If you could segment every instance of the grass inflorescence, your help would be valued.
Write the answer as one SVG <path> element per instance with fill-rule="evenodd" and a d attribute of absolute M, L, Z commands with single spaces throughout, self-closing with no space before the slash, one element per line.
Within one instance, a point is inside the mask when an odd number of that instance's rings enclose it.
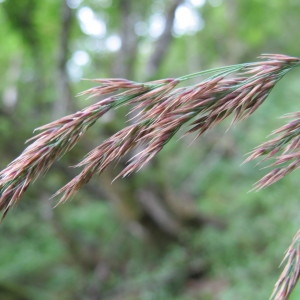
<path fill-rule="evenodd" d="M 124 105 L 133 106 L 131 116 L 134 116 L 129 125 L 117 132 L 89 153 L 77 166 L 83 168 L 79 174 L 65 186 L 58 191 L 56 195 L 62 194 L 60 202 L 65 201 L 92 178 L 95 174 L 99 174 L 110 164 L 137 149 L 143 149 L 130 159 L 127 166 L 118 176 L 126 176 L 142 167 L 154 157 L 184 124 L 187 124 L 187 133 L 196 132 L 199 136 L 229 116 L 233 114 L 233 122 L 247 117 L 255 111 L 265 100 L 274 86 L 286 73 L 299 64 L 299 59 L 282 55 L 261 55 L 262 61 L 235 65 L 196 73 L 176 78 L 172 78 L 143 83 L 139 83 L 123 79 L 94 79 L 100 85 L 83 92 L 82 95 L 97 96 L 109 95 L 96 103 L 91 105 L 80 111 L 38 128 L 39 133 L 30 140 L 31 144 L 25 149 L 21 155 L 0 172 L 0 208 L 5 214 L 22 196 L 29 184 L 42 174 L 46 172 L 53 163 L 67 152 L 71 150 L 89 128 L 104 114 L 108 111 Z M 182 82 L 197 77 L 203 77 L 201 81 L 195 85 L 183 87 L 176 87 Z"/>
<path fill-rule="evenodd" d="M 285 256 L 281 264 L 286 264 L 278 280 L 275 285 L 271 298 L 273 300 L 283 300 L 288 298 L 296 284 L 299 278 L 300 274 L 300 229 L 296 234 L 291 244 L 286 252 Z"/>
<path fill-rule="evenodd" d="M 100 174 L 109 165 L 133 153 L 126 166 L 117 177 L 124 177 L 140 169 L 152 159 L 169 141 L 184 124 L 186 134 L 194 132 L 199 136 L 226 118 L 232 115 L 232 123 L 247 118 L 265 101 L 272 89 L 287 72 L 300 65 L 300 58 L 276 54 L 260 55 L 260 61 L 229 66 L 195 73 L 176 78 L 170 78 L 143 83 L 120 79 L 93 79 L 98 85 L 80 94 L 91 97 L 100 96 L 101 100 L 81 110 L 38 128 L 39 133 L 29 140 L 30 145 L 0 173 L 0 209 L 5 217 L 10 208 L 19 201 L 30 184 L 49 169 L 53 163 L 74 147 L 89 128 L 108 111 L 125 105 L 131 107 L 130 119 L 126 127 L 117 132 L 87 154 L 83 160 L 75 166 L 83 168 L 77 176 L 55 194 L 61 196 L 58 204 L 70 198 L 96 174 Z M 293 115 L 295 120 L 276 131 L 278 137 L 265 143 L 254 150 L 248 160 L 263 156 L 267 158 L 276 158 L 272 165 L 277 167 L 260 180 L 256 187 L 261 188 L 273 183 L 300 166 L 299 138 L 300 126 L 300 112 Z M 298 274 L 286 270 L 276 290 L 283 286 L 285 294 L 289 294 Z M 287 254 L 288 261 L 299 267 L 299 235 L 298 233 L 296 255 Z M 200 77 L 199 82 L 193 85 L 182 86 L 183 82 Z M 292 281 L 285 283 L 285 279 L 291 273 Z"/>

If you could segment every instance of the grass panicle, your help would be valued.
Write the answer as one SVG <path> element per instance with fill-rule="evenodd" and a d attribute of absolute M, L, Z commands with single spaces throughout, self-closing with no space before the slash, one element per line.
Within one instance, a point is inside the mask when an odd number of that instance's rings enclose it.
<path fill-rule="evenodd" d="M 253 150 L 245 161 L 246 162 L 258 158 L 263 157 L 263 160 L 270 160 L 274 161 L 268 166 L 274 168 L 256 183 L 255 188 L 260 189 L 270 185 L 279 180 L 300 166 L 300 112 L 285 115 L 284 117 L 293 119 L 292 121 L 272 132 L 272 135 L 276 135 L 278 136 L 264 143 Z"/>
<path fill-rule="evenodd" d="M 247 118 L 265 101 L 272 89 L 287 72 L 300 65 L 300 58 L 276 54 L 263 54 L 258 62 L 246 63 L 202 71 L 177 78 L 171 78 L 143 83 L 134 82 L 124 79 L 93 79 L 98 85 L 80 94 L 90 97 L 100 97 L 101 100 L 81 110 L 38 128 L 38 133 L 28 141 L 29 145 L 19 156 L 0 172 L 0 209 L 4 217 L 12 206 L 19 201 L 30 184 L 49 169 L 55 161 L 71 150 L 91 126 L 108 111 L 126 105 L 131 106 L 130 119 L 127 125 L 90 152 L 75 166 L 82 168 L 81 172 L 55 194 L 61 196 L 58 204 L 67 200 L 89 181 L 96 174 L 100 174 L 109 165 L 131 154 L 128 164 L 117 177 L 123 177 L 139 170 L 153 158 L 177 132 L 185 124 L 186 134 L 194 132 L 199 136 L 226 118 L 232 115 L 232 123 Z M 294 117 L 293 121 L 275 131 L 278 136 L 255 149 L 246 161 L 263 156 L 267 159 L 276 158 L 271 165 L 276 167 L 257 183 L 256 188 L 262 188 L 275 182 L 300 166 L 300 111 L 288 117 Z M 286 265 L 274 289 L 273 299 L 287 299 L 299 277 L 300 256 L 299 231 L 284 258 Z M 194 78 L 200 78 L 198 83 L 190 86 L 178 87 L 179 84 Z"/>
<path fill-rule="evenodd" d="M 101 96 L 101 100 L 77 112 L 38 128 L 39 133 L 28 141 L 32 143 L 13 161 L 6 168 L 0 172 L 0 208 L 5 216 L 9 209 L 20 200 L 30 183 L 48 170 L 54 162 L 60 158 L 74 146 L 91 126 L 104 114 L 108 111 L 124 105 L 132 106 L 131 123 L 113 135 L 89 153 L 77 166 L 84 168 L 77 176 L 54 195 L 62 195 L 59 203 L 65 201 L 92 178 L 95 174 L 99 174 L 110 164 L 122 158 L 129 153 L 135 151 L 135 155 L 129 160 L 128 164 L 118 176 L 126 176 L 140 169 L 154 157 L 185 123 L 187 128 L 187 133 L 196 132 L 199 136 L 229 116 L 233 114 L 233 122 L 247 117 L 255 111 L 265 100 L 276 83 L 289 71 L 300 64 L 299 58 L 282 55 L 274 55 L 266 54 L 259 57 L 263 60 L 257 62 L 241 64 L 204 71 L 188 75 L 175 79 L 171 78 L 143 83 L 139 83 L 123 79 L 98 79 L 92 80 L 100 85 L 81 93 L 90 97 Z M 178 84 L 196 77 L 202 78 L 199 83 L 191 86 L 177 87 Z"/>
<path fill-rule="evenodd" d="M 299 278 L 300 274 L 300 229 L 296 234 L 291 244 L 286 252 L 285 256 L 281 264 L 281 265 L 286 264 L 278 280 L 275 285 L 273 292 L 270 299 L 273 300 L 283 300 L 288 299 Z"/>

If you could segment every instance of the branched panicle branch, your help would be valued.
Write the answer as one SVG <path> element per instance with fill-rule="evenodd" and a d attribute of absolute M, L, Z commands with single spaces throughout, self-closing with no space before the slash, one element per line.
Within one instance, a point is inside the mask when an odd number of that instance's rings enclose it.
<path fill-rule="evenodd" d="M 260 157 L 264 157 L 263 161 L 267 159 L 275 161 L 270 164 L 270 166 L 275 168 L 266 175 L 256 184 L 255 188 L 259 189 L 270 185 L 274 183 L 282 178 L 300 166 L 300 112 L 295 112 L 297 113 L 288 114 L 283 117 L 289 118 L 293 118 L 293 120 L 287 124 L 274 131 L 271 135 L 277 135 L 277 137 L 266 142 L 254 149 L 246 160 L 249 161 Z"/>
<path fill-rule="evenodd" d="M 154 157 L 184 124 L 187 124 L 187 133 L 194 132 L 200 135 L 230 115 L 233 115 L 233 122 L 247 117 L 255 111 L 264 101 L 276 83 L 289 71 L 300 64 L 300 59 L 283 55 L 261 55 L 262 61 L 236 65 L 195 73 L 175 79 L 172 78 L 143 83 L 138 83 L 122 79 L 94 79 L 100 85 L 83 92 L 82 95 L 107 97 L 92 105 L 78 112 L 62 118 L 39 128 L 40 133 L 29 140 L 30 144 L 21 155 L 0 172 L 0 209 L 4 214 L 20 199 L 31 182 L 47 171 L 56 160 L 72 149 L 89 127 L 108 110 L 124 105 L 129 105 L 133 107 L 131 125 L 127 126 L 109 138 L 89 153 L 77 166 L 84 169 L 55 195 L 62 194 L 60 202 L 64 201 L 70 197 L 96 174 L 100 174 L 106 167 L 115 161 L 121 159 L 131 151 L 143 149 L 132 157 L 125 168 L 118 176 L 126 176 L 142 167 Z M 202 77 L 202 81 L 192 86 L 176 87 L 179 83 L 195 77 Z"/>
<path fill-rule="evenodd" d="M 288 298 L 296 284 L 299 278 L 300 274 L 300 229 L 296 234 L 290 246 L 286 252 L 285 256 L 281 264 L 286 264 L 278 280 L 275 285 L 273 292 L 271 296 L 271 300 L 284 300 Z"/>
<path fill-rule="evenodd" d="M 272 184 L 279 180 L 294 170 L 300 167 L 300 112 L 289 114 L 283 117 L 294 119 L 293 120 L 273 132 L 272 134 L 277 136 L 254 149 L 246 160 L 247 161 L 263 157 L 263 160 L 274 160 L 269 166 L 274 168 L 266 175 L 256 183 L 255 188 L 258 189 L 263 188 Z M 300 231 L 298 231 L 288 249 L 282 262 L 285 266 L 274 288 L 271 298 L 273 300 L 284 300 L 288 299 L 300 276 Z"/>
<path fill-rule="evenodd" d="M 48 170 L 54 162 L 70 150 L 80 139 L 89 127 L 93 125 L 95 121 L 109 110 L 117 106 L 122 104 L 118 97 L 108 97 L 80 111 L 62 118 L 36 129 L 41 132 L 26 142 L 32 142 L 20 155 L 3 170 L 0 173 L 0 208 L 3 212 L 3 216 L 5 216 L 10 207 L 14 205 L 22 196 L 29 185 L 33 181 Z M 146 87 L 142 84 L 138 84 L 130 81 L 115 79 L 97 80 L 104 83 L 102 87 L 89 90 L 89 94 L 97 91 L 97 95 L 103 95 L 114 92 L 120 92 L 123 98 L 130 97 L 144 93 L 148 90 L 152 90 L 152 86 Z M 126 92 L 122 92 L 125 88 Z"/>

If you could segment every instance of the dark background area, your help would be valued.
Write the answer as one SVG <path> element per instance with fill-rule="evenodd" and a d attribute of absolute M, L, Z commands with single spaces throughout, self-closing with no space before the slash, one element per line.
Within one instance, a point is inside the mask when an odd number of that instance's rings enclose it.
<path fill-rule="evenodd" d="M 254 115 L 227 131 L 230 121 L 221 124 L 204 136 L 194 141 L 195 136 L 175 137 L 153 161 L 138 173 L 110 184 L 121 166 L 109 169 L 89 184 L 70 201 L 54 209 L 55 201 L 50 199 L 52 194 L 77 174 L 75 169 L 68 167 L 77 163 L 91 149 L 124 126 L 126 110 L 120 109 L 106 115 L 94 125 L 76 147 L 30 187 L 19 205 L 14 208 L 0 226 L 0 299 L 83 299 L 138 300 L 163 299 L 184 300 L 207 299 L 268 299 L 280 272 L 278 266 L 299 225 L 299 171 L 266 189 L 249 193 L 254 183 L 267 172 L 253 162 L 241 165 L 248 152 L 264 141 L 269 133 L 285 122 L 279 116 L 299 109 L 300 89 L 300 70 L 294 70 L 275 87 L 268 99 Z M 30 138 L 35 128 L 67 114 L 77 111 L 96 100 L 75 96 L 80 92 L 95 85 L 81 78 L 122 77 L 141 82 L 148 80 L 179 76 L 205 69 L 255 60 L 260 53 L 281 53 L 299 57 L 299 34 L 300 2 L 295 0 L 253 0 L 249 1 L 195 0 L 142 1 L 134 0 L 0 0 L 0 137 L 1 169 L 22 152 L 26 138 Z M 300 298 L 299 286 L 289 299 L 295 300 Z"/>

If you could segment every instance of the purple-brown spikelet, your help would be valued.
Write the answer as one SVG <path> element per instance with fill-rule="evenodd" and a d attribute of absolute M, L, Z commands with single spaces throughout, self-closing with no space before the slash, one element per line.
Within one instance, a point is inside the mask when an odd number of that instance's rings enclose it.
<path fill-rule="evenodd" d="M 132 97 L 143 94 L 148 91 L 153 92 L 154 89 L 152 85 L 146 86 L 125 80 L 115 79 L 102 80 L 106 86 L 91 89 L 84 93 L 94 94 L 96 90 L 97 95 L 102 95 L 127 88 L 127 90 L 120 93 L 121 100 L 117 97 L 108 97 L 80 111 L 62 118 L 36 129 L 41 132 L 26 142 L 32 142 L 22 153 L 3 170 L 0 173 L 0 208 L 3 212 L 3 218 L 7 212 L 22 196 L 30 183 L 36 179 L 50 168 L 53 163 L 67 152 L 71 150 L 84 134 L 88 128 L 94 124 L 94 122 L 109 110 L 117 106 L 122 104 L 124 97 Z M 169 82 L 161 81 L 160 88 Z"/>
<path fill-rule="evenodd" d="M 296 234 L 291 244 L 286 252 L 285 256 L 281 264 L 281 265 L 285 263 L 285 267 L 276 283 L 272 294 L 270 299 L 277 300 L 284 300 L 288 299 L 288 298 L 296 284 L 299 278 L 300 274 L 300 229 Z"/>
<path fill-rule="evenodd" d="M 276 83 L 289 71 L 300 64 L 299 59 L 283 55 L 262 55 L 260 62 L 240 64 L 196 73 L 174 79 L 170 78 L 143 83 L 139 83 L 123 79 L 94 79 L 100 86 L 92 88 L 82 93 L 82 95 L 98 96 L 109 95 L 95 104 L 91 105 L 80 111 L 38 128 L 41 132 L 28 141 L 33 143 L 27 147 L 21 155 L 0 172 L 0 209 L 6 214 L 9 208 L 15 204 L 22 196 L 29 184 L 42 174 L 46 172 L 51 165 L 73 147 L 90 126 L 107 111 L 125 105 L 132 105 L 130 124 L 109 138 L 89 153 L 83 161 L 76 166 L 83 167 L 80 174 L 55 194 L 63 193 L 61 201 L 66 200 L 91 179 L 93 175 L 101 173 L 109 164 L 122 158 L 130 152 L 135 153 L 119 176 L 126 176 L 133 172 L 138 170 L 154 157 L 184 124 L 187 124 L 187 133 L 194 132 L 200 135 L 229 116 L 233 114 L 233 122 L 247 117 L 255 111 L 264 101 Z M 175 88 L 179 83 L 200 76 L 204 77 L 200 83 L 191 86 Z M 281 157 L 282 160 L 289 157 Z"/>
<path fill-rule="evenodd" d="M 263 157 L 263 160 L 274 160 L 269 167 L 274 167 L 274 169 L 264 176 L 254 187 L 258 189 L 265 187 L 274 183 L 293 171 L 294 170 L 300 167 L 300 112 L 289 114 L 283 117 L 289 118 L 293 118 L 293 120 L 287 124 L 274 131 L 273 131 L 272 135 L 276 135 L 278 136 L 264 143 L 253 150 L 248 157 L 245 162 L 261 157 Z"/>

